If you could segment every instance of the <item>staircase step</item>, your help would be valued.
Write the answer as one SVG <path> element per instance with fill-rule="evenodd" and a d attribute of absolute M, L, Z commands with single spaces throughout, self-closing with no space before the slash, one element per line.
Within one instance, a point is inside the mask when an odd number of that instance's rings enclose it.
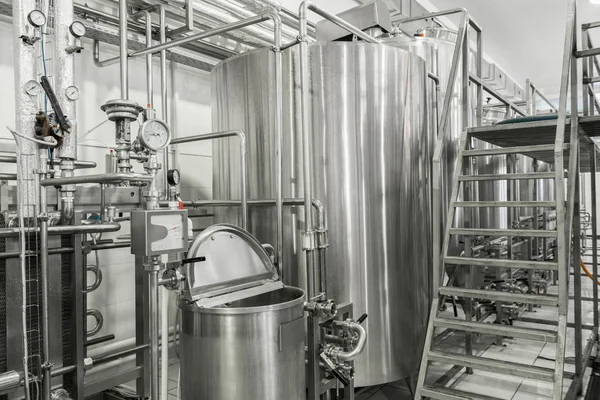
<path fill-rule="evenodd" d="M 467 228 L 450 228 L 449 232 L 452 235 L 486 236 L 501 236 L 524 237 L 534 237 L 557 238 L 557 230 L 539 230 L 507 229 L 489 229 Z"/>
<path fill-rule="evenodd" d="M 430 351 L 428 354 L 429 361 L 434 361 L 461 366 L 478 370 L 489 371 L 502 374 L 516 376 L 530 379 L 553 382 L 554 378 L 554 369 L 538 367 L 516 363 L 466 355 L 462 354 L 437 351 Z"/>
<path fill-rule="evenodd" d="M 529 294 L 515 293 L 491 290 L 468 289 L 464 288 L 456 287 L 443 286 L 439 288 L 439 294 L 447 296 L 453 296 L 469 298 L 493 300 L 496 301 L 512 303 L 513 302 L 518 303 L 533 304 L 549 306 L 558 306 L 558 296 Z"/>
<path fill-rule="evenodd" d="M 439 400 L 502 400 L 499 398 L 486 396 L 478 394 L 471 393 L 449 388 L 441 387 L 424 386 L 421 391 L 421 395 L 423 398 L 427 398 Z"/>
<path fill-rule="evenodd" d="M 463 207 L 467 208 L 480 207 L 535 207 L 552 208 L 556 207 L 556 202 L 552 201 L 459 201 L 455 203 L 455 207 Z"/>
<path fill-rule="evenodd" d="M 434 327 L 453 329 L 454 330 L 496 335 L 507 337 L 512 337 L 533 340 L 550 343 L 556 343 L 557 339 L 557 335 L 556 331 L 515 327 L 514 326 L 491 323 L 470 322 L 461 320 L 436 317 L 434 320 Z"/>
<path fill-rule="evenodd" d="M 545 151 L 551 151 L 553 152 L 555 148 L 555 144 L 548 144 L 544 145 L 538 145 L 524 146 L 510 147 L 498 148 L 475 150 L 463 150 L 463 156 L 467 157 L 480 156 L 500 155 L 509 154 L 522 154 L 538 152 Z M 564 150 L 569 150 L 567 149 L 571 146 L 568 144 L 563 145 Z"/>
<path fill-rule="evenodd" d="M 537 179 L 554 179 L 557 175 L 553 172 L 539 172 L 537 173 L 525 173 L 503 174 L 491 174 L 471 175 L 467 175 L 459 176 L 459 181 L 465 182 L 466 181 L 485 181 L 508 180 L 514 180 Z"/>
<path fill-rule="evenodd" d="M 468 265 L 501 268 L 509 268 L 551 270 L 555 271 L 558 270 L 558 263 L 554 262 L 542 261 L 514 260 L 490 258 L 452 257 L 448 256 L 444 258 L 444 264 L 461 265 Z"/>

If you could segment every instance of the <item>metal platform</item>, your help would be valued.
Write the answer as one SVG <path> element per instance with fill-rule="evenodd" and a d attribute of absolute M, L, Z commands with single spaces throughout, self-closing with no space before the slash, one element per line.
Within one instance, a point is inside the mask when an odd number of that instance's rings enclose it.
<path fill-rule="evenodd" d="M 549 144 L 555 144 L 557 125 L 557 120 L 543 120 L 541 121 L 508 123 L 482 127 L 469 128 L 468 131 L 472 136 L 478 139 L 500 147 L 514 147 Z M 596 143 L 596 147 L 600 149 L 597 142 L 591 138 L 600 136 L 600 116 L 579 117 L 579 130 L 582 145 L 592 143 Z M 531 152 L 527 152 L 527 155 L 538 160 L 553 164 L 554 162 L 554 153 L 551 151 Z M 581 172 L 590 172 L 589 151 L 580 151 Z M 567 120 L 567 126 L 565 130 L 565 143 L 569 143 L 570 127 L 570 120 Z M 565 152 L 565 165 L 568 165 L 568 152 Z"/>

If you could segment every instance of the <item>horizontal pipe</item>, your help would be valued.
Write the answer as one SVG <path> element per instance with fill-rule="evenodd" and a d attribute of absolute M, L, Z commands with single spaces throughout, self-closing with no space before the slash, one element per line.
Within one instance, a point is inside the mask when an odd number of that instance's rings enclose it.
<path fill-rule="evenodd" d="M 86 347 L 95 345 L 116 339 L 114 334 L 110 334 L 104 336 L 88 340 L 84 343 L 85 348 Z"/>
<path fill-rule="evenodd" d="M 46 179 L 41 182 L 41 186 L 58 186 L 79 184 L 92 183 L 101 184 L 99 183 L 110 184 L 115 184 L 129 181 L 150 182 L 155 178 L 151 175 L 131 173 L 110 173 L 108 174 L 101 174 L 77 176 L 61 178 Z"/>
<path fill-rule="evenodd" d="M 62 254 L 66 254 L 74 252 L 74 247 L 62 247 L 60 248 L 53 248 L 48 250 L 48 254 L 51 255 Z M 6 252 L 0 253 L 0 259 L 4 259 L 19 258 L 21 253 L 16 251 L 14 252 Z M 37 253 L 33 251 L 26 251 L 25 256 L 36 255 Z"/>
<path fill-rule="evenodd" d="M 216 28 L 210 29 L 206 31 L 176 39 L 163 44 L 161 44 L 137 51 L 129 54 L 129 57 L 135 57 L 144 56 L 148 54 L 152 54 L 175 47 L 179 46 L 183 44 L 206 38 L 216 36 L 231 31 L 243 28 L 252 25 L 267 21 L 271 18 L 269 15 L 261 15 L 243 20 Z"/>
<path fill-rule="evenodd" d="M 85 161 L 82 160 L 78 161 L 74 161 L 74 165 L 76 169 L 81 169 L 94 168 L 98 167 L 96 163 L 92 161 Z M 3 154 L 1 155 L 0 156 L 0 163 L 16 163 L 17 159 L 16 155 L 7 155 Z M 50 165 L 52 161 L 48 160 L 48 165 Z"/>
<path fill-rule="evenodd" d="M 106 243 L 94 245 L 91 245 L 91 249 L 92 251 L 99 250 L 105 250 L 122 248 L 126 248 L 131 246 L 131 242 L 119 242 L 115 243 Z"/>
<path fill-rule="evenodd" d="M 19 389 L 21 385 L 21 376 L 18 372 L 14 371 L 9 371 L 0 374 L 0 395 L 3 395 L 11 393 Z"/>
<path fill-rule="evenodd" d="M 121 225 L 117 223 L 103 223 L 101 224 L 77 225 L 53 226 L 48 227 L 48 233 L 51 235 L 60 235 L 79 234 L 96 233 L 115 232 L 121 229 Z M 30 227 L 22 228 L 6 228 L 0 229 L 0 238 L 18 237 L 23 228 L 25 234 L 35 233 L 39 232 L 39 228 Z"/>
<path fill-rule="evenodd" d="M 70 365 L 72 366 L 65 366 L 57 368 L 53 368 L 51 371 L 51 377 L 53 378 L 58 376 L 62 376 L 75 371 L 76 370 L 76 366 L 74 365 Z"/>
<path fill-rule="evenodd" d="M 339 17 L 310 2 L 304 2 L 301 6 L 301 10 L 299 14 L 300 24 L 300 36 L 307 35 L 307 26 L 305 8 L 312 11 L 317 14 L 353 34 L 357 36 L 357 37 L 370 43 L 375 43 L 380 44 L 381 42 Z"/>
<path fill-rule="evenodd" d="M 93 366 L 99 365 L 110 362 L 129 355 L 134 354 L 140 351 L 146 350 L 150 349 L 148 344 L 143 344 L 145 345 L 141 345 L 128 349 L 124 350 L 111 354 L 99 357 L 93 360 Z"/>
<path fill-rule="evenodd" d="M 459 13 L 461 13 L 467 16 L 469 20 L 469 25 L 474 28 L 474 30 L 478 32 L 482 32 L 481 26 L 469 15 L 468 11 L 464 8 L 454 8 L 456 9 L 451 9 L 422 15 L 403 19 L 395 21 L 395 23 L 400 24 L 419 21 L 422 20 L 442 17 Z"/>
<path fill-rule="evenodd" d="M 9 173 L 0 173 L 0 180 L 9 181 L 16 181 L 17 179 L 17 174 Z"/>

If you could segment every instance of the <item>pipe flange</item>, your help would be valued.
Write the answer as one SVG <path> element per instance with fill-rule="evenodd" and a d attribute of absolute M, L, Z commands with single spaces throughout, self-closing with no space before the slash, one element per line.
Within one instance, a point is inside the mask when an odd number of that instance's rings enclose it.
<path fill-rule="evenodd" d="M 105 104 L 101 106 L 101 110 L 105 112 L 109 120 L 114 122 L 120 120 L 124 120 L 133 121 L 137 120 L 138 116 L 144 109 L 144 108 L 134 101 L 128 100 L 122 100 L 110 100 Z"/>

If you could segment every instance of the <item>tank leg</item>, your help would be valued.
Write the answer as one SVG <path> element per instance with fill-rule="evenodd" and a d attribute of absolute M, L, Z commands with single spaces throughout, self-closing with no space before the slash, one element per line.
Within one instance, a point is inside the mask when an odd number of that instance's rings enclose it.
<path fill-rule="evenodd" d="M 419 374 L 411 376 L 405 378 L 405 382 L 408 389 L 412 397 L 414 398 L 416 390 L 418 375 Z"/>

